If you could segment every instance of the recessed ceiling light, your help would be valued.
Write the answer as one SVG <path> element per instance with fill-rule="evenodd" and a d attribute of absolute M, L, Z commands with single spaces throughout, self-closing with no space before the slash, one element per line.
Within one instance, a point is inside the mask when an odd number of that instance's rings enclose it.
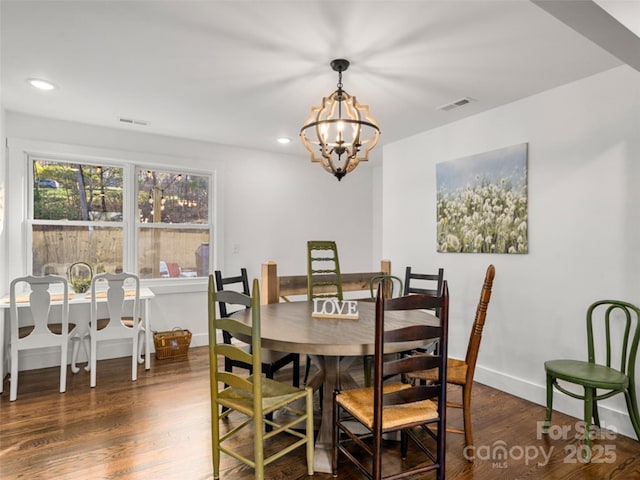
<path fill-rule="evenodd" d="M 33 78 L 31 78 L 26 81 L 31 85 L 31 86 L 37 89 L 42 90 L 48 91 L 53 90 L 57 88 L 54 84 L 45 80 Z"/>
<path fill-rule="evenodd" d="M 287 137 L 280 137 L 277 139 L 278 143 L 283 144 L 288 144 L 292 142 L 291 138 Z"/>

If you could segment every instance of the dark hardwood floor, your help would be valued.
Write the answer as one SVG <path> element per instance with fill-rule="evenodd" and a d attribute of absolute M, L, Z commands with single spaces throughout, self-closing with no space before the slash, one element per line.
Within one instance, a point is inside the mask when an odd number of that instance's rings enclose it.
<path fill-rule="evenodd" d="M 121 479 L 203 480 L 212 478 L 207 348 L 199 347 L 191 350 L 187 359 L 152 361 L 152 371 L 140 370 L 137 383 L 130 382 L 129 357 L 98 362 L 98 383 L 96 389 L 89 389 L 89 373 L 69 374 L 67 393 L 57 393 L 58 371 L 54 368 L 20 373 L 18 399 L 9 403 L 9 383 L 5 379 L 4 392 L 0 398 L 0 479 L 54 479 L 58 480 Z M 640 479 L 640 442 L 620 435 L 598 441 L 600 455 L 589 465 L 578 463 L 575 453 L 580 443 L 574 439 L 576 419 L 554 412 L 554 424 L 566 427 L 571 432 L 568 439 L 537 436 L 537 423 L 544 418 L 544 408 L 477 383 L 474 387 L 473 410 L 474 434 L 478 458 L 472 464 L 463 458 L 463 437 L 448 433 L 447 476 L 448 480 L 605 479 Z M 266 478 L 291 480 L 306 478 L 304 450 L 300 449 L 267 467 Z M 253 470 L 224 455 L 222 479 L 241 480 L 253 478 Z M 364 478 L 344 461 L 339 466 L 338 479 L 348 480 Z M 392 467 L 398 462 L 397 446 L 391 445 L 384 461 Z M 461 421 L 460 412 L 450 409 L 449 423 Z M 319 480 L 334 478 L 329 474 L 315 474 Z M 290 372 L 284 371 L 281 379 L 290 378 Z M 501 446 L 506 453 L 506 457 L 499 457 Z M 354 365 L 354 373 L 363 370 Z"/>

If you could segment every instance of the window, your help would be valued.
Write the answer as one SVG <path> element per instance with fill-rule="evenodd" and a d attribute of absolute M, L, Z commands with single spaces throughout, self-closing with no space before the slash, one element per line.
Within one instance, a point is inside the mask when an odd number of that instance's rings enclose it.
<path fill-rule="evenodd" d="M 137 242 L 138 240 L 138 269 L 142 278 L 158 278 L 207 276 L 209 271 L 209 176 L 164 171 L 137 169 L 138 187 L 137 199 L 139 216 Z"/>
<path fill-rule="evenodd" d="M 70 265 L 78 261 L 86 262 L 92 266 L 94 273 L 122 271 L 125 233 L 123 219 L 123 167 L 103 166 L 36 159 L 32 163 L 33 173 L 31 237 L 32 249 L 32 271 L 33 275 L 54 274 L 66 275 Z"/>
<path fill-rule="evenodd" d="M 89 263 L 94 273 L 107 272 L 135 271 L 143 278 L 183 278 L 207 276 L 209 271 L 209 245 L 211 229 L 210 212 L 210 176 L 188 172 L 175 172 L 122 165 L 101 165 L 31 157 L 32 171 L 30 221 L 32 256 L 31 268 L 34 275 L 51 274 L 68 275 L 69 266 L 77 262 Z"/>

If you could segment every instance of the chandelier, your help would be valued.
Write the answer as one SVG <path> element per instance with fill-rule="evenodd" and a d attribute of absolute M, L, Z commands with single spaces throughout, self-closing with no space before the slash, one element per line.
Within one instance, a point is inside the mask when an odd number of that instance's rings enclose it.
<path fill-rule="evenodd" d="M 322 105 L 311 109 L 311 115 L 300 130 L 300 135 L 303 145 L 311 154 L 311 162 L 320 162 L 325 170 L 340 180 L 348 173 L 355 169 L 360 161 L 367 161 L 369 152 L 376 144 L 381 133 L 375 121 L 369 114 L 367 105 L 359 105 L 355 98 L 342 89 L 342 72 L 346 71 L 349 65 L 349 61 L 342 59 L 335 59 L 330 64 L 333 70 L 338 72 L 337 90 L 328 97 L 323 98 Z"/>

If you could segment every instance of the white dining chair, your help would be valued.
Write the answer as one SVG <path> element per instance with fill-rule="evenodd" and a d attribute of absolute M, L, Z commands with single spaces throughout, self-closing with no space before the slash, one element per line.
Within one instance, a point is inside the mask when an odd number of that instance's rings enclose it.
<path fill-rule="evenodd" d="M 67 355 L 69 334 L 76 326 L 69 323 L 69 309 L 68 305 L 69 293 L 67 280 L 61 276 L 50 275 L 42 277 L 28 276 L 15 278 L 10 284 L 10 401 L 15 401 L 17 397 L 19 362 L 19 351 L 56 347 L 60 347 L 60 393 L 66 392 Z M 52 292 L 54 284 L 61 284 L 62 291 Z M 53 301 L 59 301 L 60 305 L 52 306 Z M 23 293 L 17 294 L 23 291 L 24 287 L 28 287 Z"/>
<path fill-rule="evenodd" d="M 97 380 L 97 348 L 98 342 L 122 339 L 130 339 L 132 343 L 132 368 L 131 377 L 132 381 L 137 381 L 137 369 L 138 363 L 143 363 L 140 353 L 139 341 L 145 330 L 143 321 L 140 317 L 140 281 L 137 275 L 129 273 L 104 273 L 93 276 L 91 290 L 90 337 L 90 386 L 95 388 Z M 132 300 L 132 308 L 125 311 L 125 298 Z M 100 305 L 107 309 L 106 315 L 101 315 L 99 309 Z M 106 302 L 98 302 L 99 297 L 106 297 Z"/>

